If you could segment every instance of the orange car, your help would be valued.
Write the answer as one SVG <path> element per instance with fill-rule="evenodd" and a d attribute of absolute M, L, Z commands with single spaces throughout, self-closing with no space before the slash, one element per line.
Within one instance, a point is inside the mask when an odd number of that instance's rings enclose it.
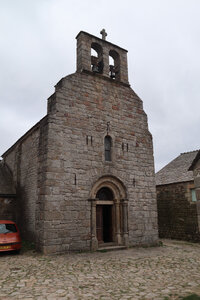
<path fill-rule="evenodd" d="M 21 248 L 21 239 L 19 231 L 16 224 L 12 221 L 4 220 L 0 220 L 0 252 L 5 251 L 12 251 L 19 252 Z"/>

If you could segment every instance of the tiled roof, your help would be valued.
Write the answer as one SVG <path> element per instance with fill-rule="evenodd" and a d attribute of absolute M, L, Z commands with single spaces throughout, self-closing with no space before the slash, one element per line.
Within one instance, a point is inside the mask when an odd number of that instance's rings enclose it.
<path fill-rule="evenodd" d="M 12 176 L 12 175 L 9 169 L 3 161 L 0 161 L 0 195 L 12 195 L 16 194 L 16 191 L 13 183 Z"/>
<path fill-rule="evenodd" d="M 200 158 L 200 150 L 199 150 L 192 163 L 190 167 L 189 168 L 190 171 L 194 170 L 196 164 Z"/>
<path fill-rule="evenodd" d="M 156 185 L 161 185 L 179 182 L 182 182 L 189 181 L 193 180 L 193 172 L 188 170 L 192 163 L 198 152 L 198 150 L 194 151 L 188 152 L 182 153 L 163 168 L 159 171 L 156 174 Z"/>

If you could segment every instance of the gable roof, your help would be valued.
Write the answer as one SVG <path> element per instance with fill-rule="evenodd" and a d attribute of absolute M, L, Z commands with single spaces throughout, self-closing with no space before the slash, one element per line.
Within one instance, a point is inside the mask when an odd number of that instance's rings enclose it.
<path fill-rule="evenodd" d="M 188 152 L 182 153 L 176 158 L 169 163 L 163 168 L 158 172 L 156 174 L 156 185 L 161 185 L 173 183 L 191 181 L 194 179 L 193 176 L 193 172 L 188 170 L 188 169 L 191 165 L 198 152 L 198 150 L 194 151 Z"/>
<path fill-rule="evenodd" d="M 189 168 L 188 170 L 190 171 L 194 170 L 194 168 L 197 162 L 200 158 L 200 150 L 199 150 L 194 159 L 192 162 L 192 163 Z"/>
<path fill-rule="evenodd" d="M 15 195 L 16 193 L 16 191 L 13 182 L 12 175 L 7 165 L 2 161 L 0 161 L 0 195 Z"/>

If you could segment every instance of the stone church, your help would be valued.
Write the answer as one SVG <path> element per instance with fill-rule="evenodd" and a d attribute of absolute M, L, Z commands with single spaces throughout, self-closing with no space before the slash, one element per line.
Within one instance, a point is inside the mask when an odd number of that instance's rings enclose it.
<path fill-rule="evenodd" d="M 1 169 L 8 169 L 12 178 L 12 193 L 9 192 L 9 184 L 6 192 L 10 198 L 9 205 L 14 208 L 12 213 L 21 230 L 23 237 L 35 242 L 37 249 L 46 254 L 73 251 L 97 250 L 102 247 L 125 247 L 139 245 L 152 245 L 158 242 L 156 197 L 152 137 L 148 129 L 147 116 L 143 109 L 143 103 L 131 88 L 128 79 L 127 50 L 111 43 L 106 40 L 106 31 L 101 30 L 102 39 L 82 31 L 77 36 L 77 68 L 76 72 L 61 79 L 55 87 L 55 93 L 48 98 L 47 115 L 34 126 L 2 155 Z M 2 194 L 0 189 L 0 204 L 6 206 L 6 194 Z M 0 219 L 4 217 L 1 209 Z"/>

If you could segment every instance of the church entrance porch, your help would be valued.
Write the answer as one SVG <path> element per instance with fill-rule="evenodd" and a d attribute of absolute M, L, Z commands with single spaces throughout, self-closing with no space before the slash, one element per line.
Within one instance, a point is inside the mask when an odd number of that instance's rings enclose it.
<path fill-rule="evenodd" d="M 121 246 L 128 246 L 128 201 L 126 197 L 126 193 L 125 188 L 121 181 L 114 177 L 110 176 L 104 176 L 97 181 L 93 187 L 91 194 L 92 197 L 88 200 L 91 202 L 91 250 L 96 250 L 100 247 L 104 246 L 104 247 L 112 245 Z"/>

